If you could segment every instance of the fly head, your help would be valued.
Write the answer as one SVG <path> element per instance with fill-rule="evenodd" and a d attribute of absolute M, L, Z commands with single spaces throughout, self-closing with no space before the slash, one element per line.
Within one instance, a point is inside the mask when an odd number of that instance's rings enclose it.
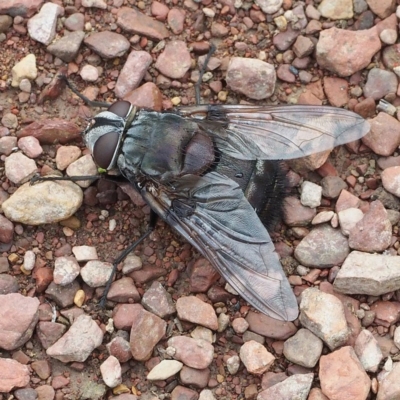
<path fill-rule="evenodd" d="M 136 108 L 130 103 L 126 101 L 117 101 L 108 107 L 107 111 L 104 111 L 96 115 L 89 123 L 82 135 L 86 146 L 90 151 L 96 164 L 103 169 L 109 170 L 115 167 L 124 137 L 126 132 L 136 115 Z"/>

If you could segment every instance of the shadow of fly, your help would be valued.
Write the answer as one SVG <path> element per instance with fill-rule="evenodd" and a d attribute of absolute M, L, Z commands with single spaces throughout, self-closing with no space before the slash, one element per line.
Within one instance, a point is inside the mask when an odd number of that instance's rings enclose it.
<path fill-rule="evenodd" d="M 284 273 L 270 236 L 265 226 L 282 204 L 285 191 L 285 175 L 279 161 L 303 157 L 359 139 L 369 131 L 369 125 L 362 117 L 348 110 L 324 106 L 297 106 L 198 105 L 177 108 L 171 111 L 161 112 L 139 109 L 126 101 L 118 101 L 112 104 L 93 103 L 97 106 L 107 106 L 107 110 L 96 115 L 81 134 L 98 167 L 106 171 L 118 169 L 121 175 L 133 185 L 151 208 L 149 228 L 143 236 L 124 251 L 114 262 L 112 274 L 107 284 L 100 303 L 103 307 L 118 264 L 151 233 L 155 226 L 157 217 L 161 217 L 202 254 L 240 295 L 259 311 L 276 319 L 290 321 L 298 317 L 298 307 L 296 298 Z M 99 177 L 49 177 L 46 179 L 95 180 Z M 67 81 L 68 86 L 83 99 L 88 100 L 74 89 Z M 112 175 L 106 175 L 108 179 L 113 179 Z"/>

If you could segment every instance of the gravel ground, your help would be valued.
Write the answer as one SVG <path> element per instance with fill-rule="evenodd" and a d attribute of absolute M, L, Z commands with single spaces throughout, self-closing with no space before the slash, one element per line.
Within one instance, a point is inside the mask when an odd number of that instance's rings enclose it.
<path fill-rule="evenodd" d="M 331 0 L 298 2 L 290 0 L 229 1 L 194 0 L 157 2 L 126 0 L 4 0 L 0 2 L 0 204 L 3 212 L 0 216 L 0 393 L 0 399 L 117 399 L 121 400 L 190 399 L 400 399 L 399 363 L 400 335 L 400 268 L 398 228 L 400 217 L 400 134 L 398 84 L 400 73 L 400 48 L 397 44 L 399 7 L 394 0 Z M 329 105 L 350 109 L 369 120 L 371 131 L 361 140 L 287 163 L 289 194 L 284 205 L 284 217 L 270 233 L 301 310 L 296 321 L 282 322 L 259 313 L 230 288 L 203 257 L 161 220 L 154 231 L 119 267 L 104 310 L 98 306 L 114 258 L 147 230 L 150 209 L 131 187 L 103 181 L 79 185 L 51 183 L 23 186 L 34 174 L 65 173 L 75 175 L 96 174 L 96 167 L 79 134 L 100 108 L 89 108 L 57 78 L 60 71 L 91 100 L 110 102 L 123 98 L 143 107 L 159 111 L 196 103 L 194 85 L 211 43 L 215 46 L 201 85 L 201 103 L 230 104 L 288 104 Z"/>

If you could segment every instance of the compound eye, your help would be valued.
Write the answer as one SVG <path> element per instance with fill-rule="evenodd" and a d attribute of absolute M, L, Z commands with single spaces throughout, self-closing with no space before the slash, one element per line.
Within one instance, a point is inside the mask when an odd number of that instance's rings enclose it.
<path fill-rule="evenodd" d="M 110 106 L 109 105 L 108 111 L 112 112 L 113 113 L 122 118 L 126 118 L 128 115 L 129 111 L 131 107 L 131 103 L 127 101 L 122 100 L 114 103 Z"/>
<path fill-rule="evenodd" d="M 93 157 L 96 164 L 100 167 L 104 169 L 108 169 L 112 161 L 114 155 L 117 149 L 119 138 L 119 134 L 116 132 L 112 132 L 105 134 L 98 139 L 95 144 L 93 150 Z"/>

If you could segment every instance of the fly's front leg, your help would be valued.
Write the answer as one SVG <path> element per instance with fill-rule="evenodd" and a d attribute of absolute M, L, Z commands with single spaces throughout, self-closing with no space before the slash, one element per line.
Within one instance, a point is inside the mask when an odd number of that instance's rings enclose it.
<path fill-rule="evenodd" d="M 44 176 L 36 175 L 32 177 L 30 181 L 30 185 L 35 185 L 35 184 L 47 181 L 70 181 L 75 182 L 87 180 L 93 182 L 101 177 L 97 175 L 81 176 Z"/>
<path fill-rule="evenodd" d="M 99 304 L 101 308 L 104 308 L 107 298 L 108 293 L 112 283 L 119 263 L 123 261 L 133 250 L 149 236 L 154 229 L 156 225 L 158 216 L 152 209 L 150 215 L 149 225 L 147 231 L 137 240 L 129 246 L 114 260 L 113 265 L 112 272 L 107 282 L 106 286 Z"/>

